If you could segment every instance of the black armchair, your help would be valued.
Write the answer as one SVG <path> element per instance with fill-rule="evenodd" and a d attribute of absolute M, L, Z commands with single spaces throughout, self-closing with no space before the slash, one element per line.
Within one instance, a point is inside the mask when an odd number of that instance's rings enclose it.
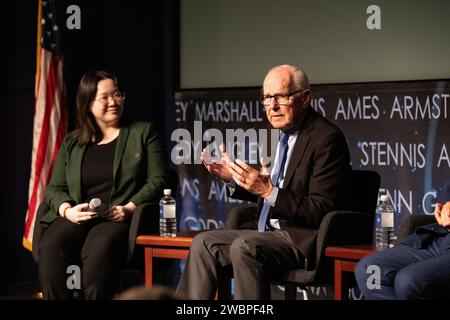
<path fill-rule="evenodd" d="M 274 279 L 275 282 L 285 286 L 285 295 L 286 299 L 296 299 L 297 286 L 304 290 L 309 286 L 333 286 L 333 261 L 325 256 L 325 249 L 329 246 L 373 243 L 373 230 L 374 216 L 380 183 L 380 177 L 378 173 L 371 171 L 353 170 L 350 175 L 345 193 L 344 210 L 333 211 L 327 214 L 322 221 L 319 228 L 316 244 L 316 256 L 314 269 L 310 270 L 302 269 L 294 269 L 287 272 L 278 279 Z M 237 207 L 230 212 L 225 225 L 226 229 L 234 229 L 255 218 L 255 211 L 252 206 L 245 206 L 243 207 Z"/>

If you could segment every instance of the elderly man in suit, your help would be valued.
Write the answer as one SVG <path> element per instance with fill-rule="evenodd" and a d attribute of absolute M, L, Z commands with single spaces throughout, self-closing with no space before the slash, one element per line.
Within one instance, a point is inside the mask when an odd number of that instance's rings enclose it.
<path fill-rule="evenodd" d="M 261 101 L 265 108 L 268 121 L 275 128 L 280 130 L 280 138 L 270 176 L 255 169 L 240 160 L 230 161 L 223 146 L 221 148 L 224 161 L 204 161 L 205 166 L 209 172 L 228 184 L 228 190 L 231 196 L 242 199 L 257 199 L 258 205 L 254 207 L 255 220 L 239 230 L 214 230 L 200 233 L 194 238 L 186 265 L 177 290 L 193 299 L 212 299 L 217 288 L 218 281 L 222 270 L 232 267 L 235 281 L 235 299 L 270 299 L 270 282 L 273 276 L 293 268 L 312 267 L 315 242 L 319 226 L 324 215 L 338 207 L 346 176 L 351 170 L 347 143 L 345 138 L 339 129 L 313 110 L 310 106 L 310 87 L 306 74 L 295 66 L 282 65 L 271 68 L 264 79 Z M 209 159 L 204 152 L 201 159 Z"/>

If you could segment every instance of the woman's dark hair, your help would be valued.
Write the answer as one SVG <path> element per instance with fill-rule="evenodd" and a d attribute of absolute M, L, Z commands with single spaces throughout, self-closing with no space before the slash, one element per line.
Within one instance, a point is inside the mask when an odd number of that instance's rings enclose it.
<path fill-rule="evenodd" d="M 100 141 L 102 138 L 102 133 L 96 122 L 94 117 L 90 111 L 90 107 L 92 102 L 95 98 L 97 91 L 97 86 L 100 81 L 107 79 L 111 79 L 120 92 L 121 91 L 117 77 L 111 73 L 101 70 L 93 70 L 84 74 L 80 81 L 77 93 L 76 102 L 76 113 L 77 129 L 71 134 L 73 139 L 75 139 L 81 146 L 91 141 L 96 142 Z"/>

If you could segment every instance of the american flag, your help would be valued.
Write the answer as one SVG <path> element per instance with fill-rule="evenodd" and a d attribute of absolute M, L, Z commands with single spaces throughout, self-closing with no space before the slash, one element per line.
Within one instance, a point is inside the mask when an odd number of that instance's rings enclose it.
<path fill-rule="evenodd" d="M 36 76 L 35 83 L 35 106 L 32 157 L 28 196 L 28 209 L 26 214 L 23 241 L 24 247 L 31 251 L 34 223 L 40 223 L 35 221 L 36 214 L 39 204 L 43 201 L 45 188 L 51 176 L 54 160 L 67 129 L 67 111 L 65 87 L 63 81 L 63 63 L 60 48 L 60 31 L 56 21 L 55 0 L 39 0 L 38 7 L 37 42 Z"/>

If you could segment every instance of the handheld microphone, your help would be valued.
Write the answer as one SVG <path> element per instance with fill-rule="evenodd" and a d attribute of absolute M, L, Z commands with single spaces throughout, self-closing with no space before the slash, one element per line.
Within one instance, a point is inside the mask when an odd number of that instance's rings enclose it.
<path fill-rule="evenodd" d="M 101 199 L 97 198 L 92 198 L 89 203 L 89 208 L 88 206 L 87 211 L 91 211 L 94 212 L 100 207 L 102 203 Z"/>

